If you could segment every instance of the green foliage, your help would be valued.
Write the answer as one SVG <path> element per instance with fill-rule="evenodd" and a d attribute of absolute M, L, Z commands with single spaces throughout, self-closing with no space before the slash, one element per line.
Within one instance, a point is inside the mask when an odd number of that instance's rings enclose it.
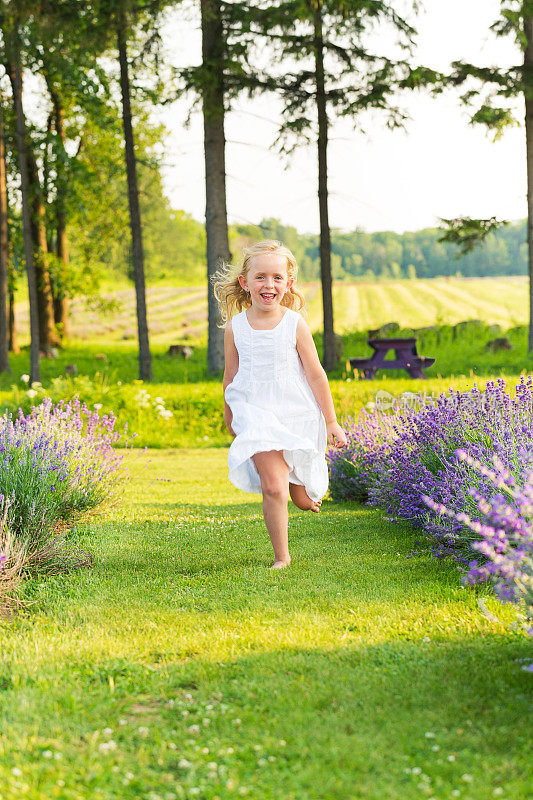
<path fill-rule="evenodd" d="M 489 234 L 495 231 L 503 225 L 509 224 L 505 221 L 499 221 L 494 217 L 487 219 L 473 219 L 469 217 L 462 217 L 453 219 L 440 219 L 444 226 L 445 231 L 438 241 L 456 244 L 460 254 L 465 255 L 470 252 L 477 246 L 484 241 Z"/>

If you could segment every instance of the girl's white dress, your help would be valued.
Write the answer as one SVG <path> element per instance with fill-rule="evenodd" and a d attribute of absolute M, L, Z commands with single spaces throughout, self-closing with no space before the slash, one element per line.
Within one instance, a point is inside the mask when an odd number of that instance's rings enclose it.
<path fill-rule="evenodd" d="M 261 451 L 281 450 L 289 468 L 289 482 L 304 486 L 309 497 L 316 501 L 324 496 L 328 487 L 328 473 L 325 455 L 327 440 L 325 420 L 308 383 L 296 347 L 296 331 L 300 315 L 295 311 L 285 308 L 284 316 L 272 330 L 255 330 L 249 324 L 245 309 L 232 318 L 233 335 L 239 358 L 239 366 L 237 374 L 225 390 L 225 399 L 233 414 L 232 426 L 236 436 L 230 448 L 228 459 L 230 482 L 243 491 L 261 493 L 260 479 L 252 456 Z"/>

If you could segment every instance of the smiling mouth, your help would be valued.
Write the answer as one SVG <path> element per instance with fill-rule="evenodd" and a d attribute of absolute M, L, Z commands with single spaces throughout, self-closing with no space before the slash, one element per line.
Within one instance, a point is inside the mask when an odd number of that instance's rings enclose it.
<path fill-rule="evenodd" d="M 270 301 L 275 299 L 275 294 L 271 293 L 262 293 L 261 296 L 263 300 Z"/>

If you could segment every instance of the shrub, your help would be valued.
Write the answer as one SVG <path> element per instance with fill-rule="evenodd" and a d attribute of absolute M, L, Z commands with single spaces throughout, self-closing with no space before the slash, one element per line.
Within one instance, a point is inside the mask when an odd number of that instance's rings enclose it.
<path fill-rule="evenodd" d="M 493 457 L 494 470 L 489 469 L 463 451 L 458 451 L 458 457 L 487 479 L 495 493 L 489 500 L 474 489 L 469 489 L 482 520 L 473 520 L 467 513 L 454 511 L 426 496 L 423 498 L 428 507 L 438 513 L 452 518 L 474 533 L 477 539 L 471 546 L 482 556 L 482 564 L 477 560 L 471 561 L 464 582 L 470 585 L 486 581 L 493 582 L 497 596 L 503 601 L 517 603 L 523 606 L 529 625 L 528 633 L 533 636 L 533 472 L 529 472 L 521 489 L 511 473 L 497 456 Z"/>
<path fill-rule="evenodd" d="M 115 418 L 111 415 L 100 416 L 75 400 L 54 405 L 47 399 L 25 416 L 21 410 L 15 418 L 6 413 L 0 420 L 0 586 L 15 585 L 21 572 L 36 569 L 61 569 L 90 561 L 90 557 L 67 551 L 66 542 L 70 524 L 82 514 L 96 508 L 112 497 L 117 485 L 117 471 L 123 456 L 113 448 L 122 436 L 115 430 Z"/>
<path fill-rule="evenodd" d="M 522 377 L 512 399 L 507 391 L 504 380 L 489 381 L 483 395 L 476 386 L 468 392 L 450 391 L 429 404 L 424 404 L 415 409 L 395 410 L 389 415 L 376 411 L 371 419 L 363 415 L 352 427 L 348 454 L 358 479 L 357 490 L 362 497 L 360 486 L 365 482 L 369 504 L 381 508 L 394 519 L 406 520 L 430 534 L 436 556 L 450 554 L 463 560 L 468 557 L 471 543 L 477 539 L 475 532 L 459 523 L 453 515 L 442 514 L 428 508 L 423 499 L 424 495 L 431 497 L 437 505 L 476 516 L 477 508 L 469 491 L 471 487 L 489 497 L 491 490 L 490 481 L 466 461 L 457 459 L 456 450 L 463 449 L 481 464 L 490 464 L 494 453 L 516 479 L 522 480 L 532 461 L 533 447 L 533 396 L 532 379 Z M 350 478 L 335 459 L 334 452 L 328 454 L 332 477 L 334 498 L 346 496 L 351 484 Z"/>

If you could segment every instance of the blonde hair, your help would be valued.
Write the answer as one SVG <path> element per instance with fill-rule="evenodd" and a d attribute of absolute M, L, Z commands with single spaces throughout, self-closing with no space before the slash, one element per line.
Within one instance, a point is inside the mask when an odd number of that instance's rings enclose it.
<path fill-rule="evenodd" d="M 211 278 L 213 285 L 214 294 L 219 304 L 222 318 L 225 323 L 242 310 L 251 307 L 251 301 L 250 294 L 243 289 L 237 279 L 241 276 L 246 277 L 251 266 L 252 259 L 256 256 L 264 254 L 280 255 L 286 258 L 287 264 L 287 276 L 293 278 L 293 284 L 287 291 L 281 301 L 281 305 L 297 311 L 303 309 L 305 305 L 305 297 L 295 285 L 298 269 L 297 263 L 292 251 L 277 240 L 265 240 L 243 249 L 243 261 L 240 267 L 225 263 Z"/>

